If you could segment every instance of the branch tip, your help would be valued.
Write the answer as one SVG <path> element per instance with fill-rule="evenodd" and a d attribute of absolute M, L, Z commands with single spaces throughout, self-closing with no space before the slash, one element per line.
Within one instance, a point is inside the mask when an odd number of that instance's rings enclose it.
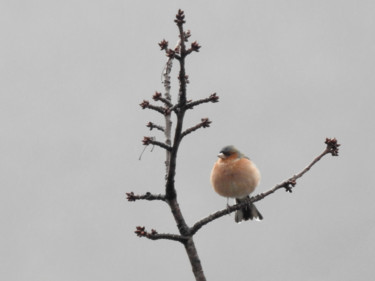
<path fill-rule="evenodd" d="M 152 238 L 158 234 L 158 233 L 155 229 L 151 229 L 151 232 L 149 232 L 145 229 L 144 225 L 143 227 L 139 226 L 137 226 L 135 232 L 138 237 L 146 237 L 150 239 L 154 239 Z"/>
<path fill-rule="evenodd" d="M 167 50 L 168 46 L 168 40 L 167 42 L 164 38 L 160 43 L 157 44 L 160 46 L 161 50 Z"/>
<path fill-rule="evenodd" d="M 143 108 L 141 109 L 149 109 L 154 110 L 164 115 L 165 115 L 165 108 L 161 107 L 162 106 L 157 106 L 150 104 L 151 103 L 147 100 L 143 100 L 139 105 Z"/>
<path fill-rule="evenodd" d="M 326 138 L 325 143 L 327 145 L 327 149 L 332 156 L 338 156 L 339 148 L 342 145 L 338 143 L 336 138 Z"/>
<path fill-rule="evenodd" d="M 146 146 L 150 144 L 151 144 L 154 139 L 154 137 L 150 137 L 144 136 L 143 141 L 142 139 L 143 145 L 147 145 Z"/>
<path fill-rule="evenodd" d="M 147 237 L 148 235 L 147 230 L 146 232 L 144 225 L 143 227 L 139 226 L 137 226 L 135 232 L 138 237 Z"/>
<path fill-rule="evenodd" d="M 162 98 L 162 94 L 161 93 L 156 91 L 152 98 L 156 101 L 157 101 L 161 100 L 159 99 Z"/>
<path fill-rule="evenodd" d="M 129 192 L 131 193 L 126 193 L 127 199 L 129 202 L 133 202 L 137 200 L 136 199 L 134 193 L 135 192 Z"/>
<path fill-rule="evenodd" d="M 213 93 L 207 98 L 202 99 L 194 101 L 188 101 L 186 105 L 186 109 L 191 109 L 196 106 L 204 103 L 208 103 L 210 102 L 215 103 L 219 101 L 219 95 L 218 97 L 216 93 Z"/>
<path fill-rule="evenodd" d="M 201 123 L 203 128 L 207 128 L 211 126 L 209 125 L 213 122 L 211 121 L 207 118 L 202 118 L 201 121 L 202 121 Z"/>
<path fill-rule="evenodd" d="M 176 19 L 174 21 L 178 26 L 182 26 L 182 25 L 187 22 L 183 19 L 185 19 L 184 11 L 183 11 L 180 9 L 179 9 L 177 14 L 176 15 Z"/>
<path fill-rule="evenodd" d="M 191 49 L 192 51 L 199 52 L 199 50 L 201 47 L 198 43 L 197 41 L 193 41 L 195 42 L 191 43 Z"/>
<path fill-rule="evenodd" d="M 150 145 L 150 144 L 158 146 L 168 151 L 170 151 L 172 150 L 171 146 L 170 146 L 166 144 L 155 140 L 155 137 L 151 137 L 145 136 L 144 137 L 142 141 L 144 146 Z"/>
<path fill-rule="evenodd" d="M 215 103 L 219 101 L 219 95 L 218 97 L 216 93 L 212 93 L 214 94 L 211 94 L 209 98 L 211 102 Z"/>
<path fill-rule="evenodd" d="M 150 104 L 149 105 L 149 101 L 145 100 L 143 100 L 142 103 L 138 104 L 143 108 L 141 109 L 146 109 Z"/>
<path fill-rule="evenodd" d="M 157 129 L 163 132 L 166 131 L 163 129 L 165 128 L 159 125 L 157 125 L 151 122 L 148 122 L 146 125 L 146 127 L 150 128 L 150 131 L 154 129 Z"/>
<path fill-rule="evenodd" d="M 187 129 L 181 134 L 181 138 L 182 138 L 191 133 L 195 131 L 200 128 L 208 128 L 212 122 L 207 118 L 202 118 L 200 123 L 192 127 Z"/>

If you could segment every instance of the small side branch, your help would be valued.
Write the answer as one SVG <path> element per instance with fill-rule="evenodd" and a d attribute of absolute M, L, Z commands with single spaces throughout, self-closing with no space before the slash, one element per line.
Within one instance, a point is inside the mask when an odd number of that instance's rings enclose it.
<path fill-rule="evenodd" d="M 166 112 L 165 108 L 164 108 L 160 106 L 156 106 L 149 103 L 150 102 L 146 100 L 142 100 L 144 101 L 139 105 L 143 108 L 141 109 L 150 109 L 158 112 L 164 115 L 166 114 Z"/>
<path fill-rule="evenodd" d="M 156 141 L 154 137 L 146 137 L 146 135 L 142 141 L 144 146 L 145 145 L 150 145 L 150 144 L 158 146 L 167 150 L 167 151 L 171 151 L 172 149 L 171 147 L 164 143 L 157 141 Z"/>
<path fill-rule="evenodd" d="M 151 201 L 155 200 L 166 201 L 165 195 L 159 194 L 152 194 L 149 192 L 146 193 L 142 195 L 135 195 L 134 192 L 128 192 L 130 193 L 126 193 L 127 199 L 128 201 L 133 202 L 137 200 L 146 200 Z"/>
<path fill-rule="evenodd" d="M 161 96 L 163 95 L 159 92 L 155 92 L 155 94 L 153 96 L 153 100 L 158 101 L 160 101 L 164 103 L 167 107 L 171 107 L 173 106 L 171 102 L 167 99 Z"/>
<path fill-rule="evenodd" d="M 168 233 L 163 234 L 159 234 L 156 230 L 152 229 L 151 232 L 147 232 L 145 228 L 146 227 L 137 226 L 135 232 L 138 237 L 145 237 L 151 240 L 158 240 L 162 239 L 176 241 L 180 242 L 184 244 L 188 239 L 188 237 L 180 236 L 182 235 L 172 234 L 166 234 Z"/>
<path fill-rule="evenodd" d="M 164 132 L 164 127 L 163 127 L 159 125 L 157 125 L 151 122 L 148 122 L 146 126 L 146 127 L 150 128 L 150 130 L 156 129 L 161 131 Z"/>
<path fill-rule="evenodd" d="M 213 93 L 207 98 L 191 102 L 187 104 L 185 108 L 187 109 L 191 109 L 196 106 L 204 103 L 208 103 L 210 102 L 215 103 L 219 101 L 219 95 L 218 97 L 216 93 Z"/>
<path fill-rule="evenodd" d="M 264 193 L 262 193 L 250 198 L 250 202 L 246 202 L 239 204 L 234 205 L 222 210 L 215 213 L 199 221 L 192 226 L 190 230 L 191 235 L 193 235 L 202 227 L 210 222 L 233 212 L 242 208 L 247 204 L 256 202 L 261 200 L 278 190 L 278 189 L 285 188 L 287 192 L 292 192 L 292 188 L 296 185 L 296 180 L 300 178 L 312 168 L 316 163 L 322 159 L 325 155 L 330 154 L 334 156 L 338 156 L 339 147 L 340 145 L 335 138 L 331 139 L 327 138 L 325 142 L 327 146 L 325 150 L 318 156 L 305 168 L 299 173 L 284 181 L 268 191 Z"/>
<path fill-rule="evenodd" d="M 240 204 L 238 204 L 231 206 L 230 206 L 222 210 L 216 212 L 197 222 L 191 227 L 190 231 L 191 235 L 193 235 L 200 229 L 205 225 L 219 218 L 229 214 L 237 210 L 241 209 L 242 204 L 246 205 L 243 203 Z"/>
<path fill-rule="evenodd" d="M 212 122 L 207 118 L 202 118 L 200 123 L 195 126 L 192 127 L 184 131 L 181 135 L 181 139 L 185 136 L 200 128 L 208 128 Z"/>
<path fill-rule="evenodd" d="M 306 167 L 299 173 L 293 176 L 287 180 L 275 186 L 274 188 L 263 194 L 263 197 L 255 201 L 258 201 L 262 199 L 270 194 L 274 193 L 277 189 L 284 188 L 285 188 L 287 192 L 292 192 L 292 188 L 296 185 L 296 180 L 300 178 L 312 168 L 316 163 L 322 159 L 325 155 L 330 154 L 333 156 L 338 156 L 339 148 L 340 144 L 338 144 L 336 139 L 335 138 L 331 139 L 330 138 L 326 138 L 325 144 L 327 145 L 326 149 L 318 156 Z"/>
<path fill-rule="evenodd" d="M 197 41 L 193 41 L 195 42 L 191 43 L 191 47 L 186 51 L 186 55 L 188 55 L 193 52 L 199 52 L 199 50 L 201 47 L 198 43 Z M 186 36 L 185 37 L 186 39 Z"/>

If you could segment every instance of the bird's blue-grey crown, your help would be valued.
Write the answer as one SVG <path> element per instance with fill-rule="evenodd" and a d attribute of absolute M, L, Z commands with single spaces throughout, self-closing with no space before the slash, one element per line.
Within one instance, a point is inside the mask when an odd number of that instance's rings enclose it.
<path fill-rule="evenodd" d="M 221 153 L 222 153 L 227 156 L 231 155 L 238 152 L 238 151 L 233 145 L 230 145 L 223 147 L 220 152 Z"/>
<path fill-rule="evenodd" d="M 247 157 L 243 154 L 233 145 L 228 145 L 221 149 L 219 156 L 220 158 L 220 155 L 224 156 L 224 158 L 225 158 L 236 153 L 238 154 L 238 158 Z"/>

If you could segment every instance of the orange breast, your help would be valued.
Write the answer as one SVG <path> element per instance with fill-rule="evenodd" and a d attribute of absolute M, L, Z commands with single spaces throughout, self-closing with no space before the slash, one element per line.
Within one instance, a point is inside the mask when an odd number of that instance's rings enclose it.
<path fill-rule="evenodd" d="M 260 180 L 260 174 L 257 168 L 249 159 L 245 158 L 236 158 L 234 159 L 219 159 L 215 164 L 211 173 L 211 183 L 215 191 L 220 195 L 226 197 L 237 198 L 241 198 L 245 197 L 254 191 Z"/>

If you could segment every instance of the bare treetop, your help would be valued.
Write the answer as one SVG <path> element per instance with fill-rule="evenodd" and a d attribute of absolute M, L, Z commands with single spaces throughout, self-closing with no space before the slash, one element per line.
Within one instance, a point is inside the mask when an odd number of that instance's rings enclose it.
<path fill-rule="evenodd" d="M 195 278 L 201 281 L 206 280 L 198 253 L 194 243 L 193 236 L 204 226 L 213 221 L 247 206 L 253 203 L 264 199 L 278 190 L 283 189 L 290 193 L 296 185 L 298 179 L 305 174 L 319 161 L 326 155 L 338 156 L 339 145 L 335 138 L 326 138 L 325 142 L 326 146 L 322 153 L 317 156 L 310 164 L 300 172 L 288 178 L 267 191 L 254 196 L 247 202 L 242 202 L 218 211 L 198 221 L 191 226 L 187 225 L 178 203 L 175 179 L 176 169 L 176 161 L 180 144 L 184 138 L 202 128 L 209 128 L 212 122 L 206 117 L 202 117 L 200 122 L 191 128 L 183 129 L 184 114 L 189 110 L 194 110 L 197 106 L 208 103 L 215 103 L 219 101 L 219 96 L 215 93 L 210 94 L 207 98 L 197 100 L 187 99 L 187 92 L 188 76 L 185 69 L 185 59 L 191 54 L 200 50 L 201 46 L 195 41 L 191 43 L 190 47 L 186 47 L 192 33 L 184 30 L 185 14 L 179 9 L 174 21 L 179 29 L 179 42 L 177 46 L 169 49 L 169 43 L 164 38 L 158 45 L 168 58 L 163 73 L 164 94 L 157 91 L 151 96 L 156 105 L 147 100 L 143 100 L 140 104 L 142 109 L 149 109 L 164 116 L 165 121 L 164 125 L 148 122 L 146 126 L 151 130 L 155 129 L 164 134 L 164 140 L 160 141 L 150 136 L 145 136 L 142 142 L 144 146 L 152 145 L 164 149 L 166 153 L 165 164 L 166 169 L 165 180 L 165 191 L 162 195 L 149 192 L 145 194 L 137 195 L 133 192 L 126 193 L 128 201 L 147 200 L 155 200 L 167 203 L 172 212 L 179 234 L 161 233 L 153 229 L 148 232 L 144 226 L 137 226 L 135 232 L 137 236 L 154 240 L 165 239 L 179 242 L 183 244 L 189 258 Z M 173 105 L 171 97 L 170 75 L 175 59 L 179 64 L 179 73 L 178 77 L 179 85 L 177 102 Z M 172 127 L 174 121 L 176 126 Z"/>

